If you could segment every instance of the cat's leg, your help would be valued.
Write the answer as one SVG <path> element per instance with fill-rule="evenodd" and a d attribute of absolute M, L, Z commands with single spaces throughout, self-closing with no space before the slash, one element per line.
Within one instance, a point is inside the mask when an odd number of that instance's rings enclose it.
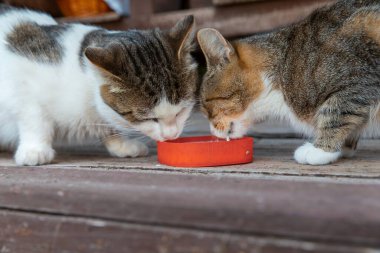
<path fill-rule="evenodd" d="M 359 99 L 351 98 L 342 99 L 339 97 L 332 97 L 320 108 L 316 117 L 316 137 L 314 143 L 315 144 L 307 143 L 297 149 L 295 153 L 294 157 L 297 162 L 302 164 L 321 165 L 332 163 L 338 160 L 343 155 L 342 152 L 346 143 L 349 147 L 356 148 L 357 139 L 349 140 L 353 136 L 360 136 L 355 134 L 361 131 L 368 121 L 369 117 L 370 108 L 367 101 L 363 101 Z"/>
<path fill-rule="evenodd" d="M 358 135 L 354 135 L 346 139 L 346 140 L 342 148 L 342 157 L 349 158 L 353 157 L 354 156 L 356 152 L 357 146 L 360 136 Z"/>
<path fill-rule="evenodd" d="M 106 138 L 103 141 L 108 151 L 112 156 L 124 158 L 122 157 L 135 157 L 144 156 L 148 155 L 149 151 L 148 147 L 143 143 L 136 140 L 127 139 L 127 138 L 120 136 L 110 136 Z"/>
<path fill-rule="evenodd" d="M 16 164 L 21 165 L 40 165 L 50 163 L 54 158 L 55 152 L 52 147 L 52 145 L 54 134 L 54 124 L 46 117 L 41 109 L 37 107 L 37 108 L 28 107 L 21 114 L 18 121 L 19 143 L 15 155 Z"/>

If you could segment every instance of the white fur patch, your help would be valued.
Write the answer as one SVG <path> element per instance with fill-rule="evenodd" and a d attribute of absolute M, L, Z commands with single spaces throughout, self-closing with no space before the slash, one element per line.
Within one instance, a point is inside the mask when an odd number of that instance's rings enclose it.
<path fill-rule="evenodd" d="M 365 128 L 362 136 L 368 138 L 379 138 L 380 136 L 380 103 L 375 106 L 372 107 L 370 111 L 370 119 L 368 123 L 368 126 Z"/>
<path fill-rule="evenodd" d="M 110 88 L 110 92 L 113 93 L 122 93 L 126 92 L 126 90 L 122 88 L 118 87 L 111 86 L 113 87 Z"/>
<path fill-rule="evenodd" d="M 314 147 L 314 145 L 308 142 L 301 146 L 295 151 L 294 158 L 297 162 L 301 164 L 318 165 L 324 165 L 332 163 L 338 160 L 341 155 L 341 152 L 327 152 L 319 148 Z"/>
<path fill-rule="evenodd" d="M 121 138 L 112 138 L 104 142 L 109 153 L 113 156 L 118 157 L 137 157 L 144 156 L 148 155 L 149 151 L 148 147 L 144 144 L 138 141 L 134 140 L 128 140 Z"/>
<path fill-rule="evenodd" d="M 50 147 L 52 146 L 48 145 L 38 144 L 38 143 L 33 146 L 22 145 L 18 147 L 15 157 L 16 164 L 19 165 L 24 166 L 22 165 L 30 166 L 41 165 L 49 163 L 54 159 L 55 151 Z"/>
<path fill-rule="evenodd" d="M 252 122 L 260 122 L 269 118 L 283 121 L 288 123 L 298 131 L 302 133 L 307 136 L 313 136 L 314 132 L 313 126 L 307 123 L 300 120 L 299 119 L 285 101 L 283 94 L 280 90 L 276 90 L 272 88 L 271 79 L 265 74 L 263 74 L 262 77 L 265 89 L 259 97 L 249 105 L 248 112 Z"/>
<path fill-rule="evenodd" d="M 232 130 L 231 138 L 238 138 L 245 135 L 249 129 L 251 123 L 258 123 L 268 119 L 280 120 L 290 124 L 292 126 L 298 131 L 308 136 L 312 136 L 314 132 L 314 127 L 300 120 L 286 103 L 283 95 L 280 90 L 273 90 L 270 78 L 263 74 L 262 77 L 264 85 L 264 90 L 258 98 L 250 104 L 245 112 L 238 118 L 233 120 L 234 125 Z M 212 134 L 220 138 L 227 138 L 227 132 L 223 132 L 216 130 L 211 124 L 211 130 Z"/>
<path fill-rule="evenodd" d="M 171 104 L 166 98 L 162 99 L 160 103 L 155 107 L 147 117 L 157 119 L 158 121 L 149 120 L 136 124 L 129 123 L 103 102 L 98 91 L 97 92 L 96 99 L 96 106 L 103 117 L 109 122 L 113 122 L 118 130 L 124 131 L 131 126 L 135 129 L 157 141 L 164 141 L 170 139 L 175 139 L 179 137 L 182 132 L 194 106 L 194 102 L 188 101 L 183 101 L 176 105 Z"/>
<path fill-rule="evenodd" d="M 230 135 L 229 137 L 227 132 L 225 132 L 221 131 L 217 129 L 213 126 L 214 125 L 210 123 L 210 130 L 211 134 L 219 138 L 224 139 L 230 138 Z"/>
<path fill-rule="evenodd" d="M 17 142 L 20 146 L 15 156 L 17 164 L 30 165 L 48 163 L 54 158 L 54 152 L 51 148 L 52 138 L 79 141 L 94 137 L 103 137 L 109 133 L 109 127 L 104 125 L 104 121 L 94 106 L 94 92 L 103 81 L 96 78 L 94 74 L 89 72 L 84 72 L 79 60 L 79 54 L 82 40 L 87 33 L 98 28 L 81 25 L 71 25 L 59 39 L 64 49 L 64 56 L 61 63 L 53 65 L 37 62 L 9 51 L 6 42 L 6 37 L 13 27 L 21 22 L 31 21 L 43 25 L 52 25 L 56 24 L 53 18 L 47 15 L 31 11 L 12 11 L 0 16 L 0 21 L 3 25 L 0 30 L 0 91 L 0 146 L 16 148 Z"/>

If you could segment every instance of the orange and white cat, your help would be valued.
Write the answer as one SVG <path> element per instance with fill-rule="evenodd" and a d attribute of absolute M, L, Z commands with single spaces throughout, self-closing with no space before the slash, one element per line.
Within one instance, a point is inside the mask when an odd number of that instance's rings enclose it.
<path fill-rule="evenodd" d="M 278 118 L 288 120 L 297 130 L 315 137 L 313 143 L 307 143 L 297 149 L 294 156 L 296 161 L 303 164 L 320 165 L 334 162 L 342 156 L 353 156 L 359 137 L 363 134 L 378 135 L 380 131 L 380 10 L 380 3 L 376 0 L 346 0 L 317 10 L 304 20 L 298 23 L 267 34 L 251 36 L 247 38 L 229 42 L 216 30 L 207 28 L 198 31 L 198 40 L 207 61 L 207 71 L 204 77 L 201 89 L 201 108 L 210 120 L 212 134 L 222 138 L 238 138 L 244 135 L 252 124 L 270 118 Z"/>

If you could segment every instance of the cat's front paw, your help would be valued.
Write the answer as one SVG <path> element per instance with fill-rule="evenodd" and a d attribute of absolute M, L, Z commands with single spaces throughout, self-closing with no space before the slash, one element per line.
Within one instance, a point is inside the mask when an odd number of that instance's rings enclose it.
<path fill-rule="evenodd" d="M 112 156 L 124 158 L 125 157 L 134 157 L 147 156 L 149 152 L 148 148 L 145 144 L 138 141 L 133 140 L 115 139 L 111 139 L 106 142 L 106 146 L 109 152 Z"/>
<path fill-rule="evenodd" d="M 301 164 L 318 165 L 323 165 L 332 163 L 338 160 L 341 154 L 341 152 L 327 152 L 319 148 L 314 147 L 314 145 L 308 142 L 301 146 L 295 151 L 294 158 L 297 162 Z"/>
<path fill-rule="evenodd" d="M 54 158 L 55 154 L 55 151 L 49 146 L 45 145 L 41 145 L 41 146 L 36 145 L 34 146 L 19 146 L 16 152 L 15 157 L 15 161 L 17 165 L 28 166 L 33 166 L 46 164 L 51 163 L 51 162 Z"/>

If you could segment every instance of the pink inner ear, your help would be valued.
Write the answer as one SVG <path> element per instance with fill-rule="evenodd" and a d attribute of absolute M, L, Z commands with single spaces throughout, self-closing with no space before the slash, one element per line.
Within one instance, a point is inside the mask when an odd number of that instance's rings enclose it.
<path fill-rule="evenodd" d="M 233 54 L 234 50 L 231 44 L 226 40 L 224 38 L 217 30 L 209 28 L 204 28 L 199 31 L 197 37 L 202 50 L 206 57 L 209 64 L 214 64 L 218 63 L 222 61 L 230 61 Z"/>

